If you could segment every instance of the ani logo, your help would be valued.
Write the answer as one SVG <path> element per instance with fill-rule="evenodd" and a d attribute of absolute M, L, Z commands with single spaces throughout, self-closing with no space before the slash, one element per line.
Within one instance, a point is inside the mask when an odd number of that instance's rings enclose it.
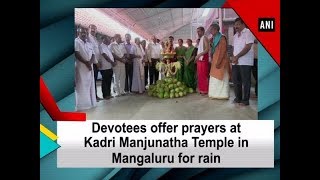
<path fill-rule="evenodd" d="M 275 30 L 275 18 L 258 18 L 258 31 L 261 32 L 274 32 Z"/>

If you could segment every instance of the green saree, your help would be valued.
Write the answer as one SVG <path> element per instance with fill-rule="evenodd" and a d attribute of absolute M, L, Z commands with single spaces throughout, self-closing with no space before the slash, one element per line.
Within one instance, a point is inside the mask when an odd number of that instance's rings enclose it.
<path fill-rule="evenodd" d="M 196 88 L 196 77 L 195 72 L 196 74 L 196 68 L 194 60 L 192 60 L 188 65 L 184 64 L 184 71 L 183 82 L 189 87 L 190 87 L 195 90 Z M 192 56 L 196 57 L 195 56 L 194 52 L 195 48 L 194 46 L 189 46 L 191 47 L 187 48 L 185 55 L 186 61 L 188 61 Z"/>
<path fill-rule="evenodd" d="M 181 69 L 179 70 L 178 71 L 176 75 L 177 80 L 182 82 L 183 80 L 184 63 L 184 59 L 182 58 L 177 58 L 177 61 L 179 61 L 181 65 Z M 187 49 L 187 48 L 183 46 L 181 47 L 176 47 L 175 52 L 176 52 L 176 56 L 185 56 L 185 53 Z"/>

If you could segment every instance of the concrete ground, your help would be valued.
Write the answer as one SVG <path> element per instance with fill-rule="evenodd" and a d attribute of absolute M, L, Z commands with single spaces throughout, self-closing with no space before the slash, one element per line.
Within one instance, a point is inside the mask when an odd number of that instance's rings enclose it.
<path fill-rule="evenodd" d="M 239 120 L 244 120 L 257 119 L 257 99 L 250 99 L 250 106 L 240 106 L 232 103 L 234 98 L 233 87 L 230 90 L 230 100 L 211 100 L 206 96 L 202 96 L 196 93 L 190 94 L 182 98 L 166 99 L 159 99 L 154 97 L 150 97 L 146 94 L 140 95 L 131 94 L 124 96 L 112 98 L 109 100 L 103 100 L 98 103 L 97 107 L 86 111 L 88 119 L 106 120 L 113 119 L 131 119 L 135 120 L 144 119 L 164 119 L 189 120 L 193 119 L 232 120 L 232 119 Z M 101 88 L 100 83 L 97 83 L 98 96 L 102 98 Z M 254 94 L 254 89 L 252 87 L 251 94 Z"/>

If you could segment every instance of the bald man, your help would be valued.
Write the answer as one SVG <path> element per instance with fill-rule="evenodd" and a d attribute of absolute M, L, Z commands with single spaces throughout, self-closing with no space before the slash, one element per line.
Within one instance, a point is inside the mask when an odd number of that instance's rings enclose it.
<path fill-rule="evenodd" d="M 103 100 L 102 98 L 98 97 L 97 92 L 96 82 L 97 80 L 100 67 L 100 63 L 99 65 L 98 61 L 99 63 L 101 58 L 100 53 L 100 49 L 99 44 L 96 38 L 97 28 L 94 24 L 90 24 L 88 28 L 89 28 L 89 32 L 88 41 L 92 44 L 95 54 L 96 61 L 95 61 L 93 65 L 94 71 L 95 86 L 96 98 L 97 101 Z"/>
<path fill-rule="evenodd" d="M 94 78 L 93 63 L 96 63 L 95 53 L 92 44 L 86 40 L 87 38 L 87 30 L 83 28 L 79 28 L 77 32 L 78 32 L 78 36 L 75 40 L 75 55 L 76 59 L 75 64 L 75 84 L 76 106 L 76 111 L 86 110 L 96 106 L 96 98 Z"/>

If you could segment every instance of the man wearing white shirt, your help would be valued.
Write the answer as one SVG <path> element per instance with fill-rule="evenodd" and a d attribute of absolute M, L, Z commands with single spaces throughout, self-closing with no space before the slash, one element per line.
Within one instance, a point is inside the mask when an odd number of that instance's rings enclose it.
<path fill-rule="evenodd" d="M 236 33 L 234 36 L 233 48 L 234 48 L 233 52 L 232 63 L 232 76 L 234 87 L 235 94 L 236 98 L 234 99 L 234 103 L 241 103 L 239 104 L 245 106 L 249 105 L 250 92 L 251 86 L 251 69 L 254 63 L 254 53 L 253 48 L 251 48 L 255 38 L 254 37 L 250 30 L 246 28 L 244 23 L 239 17 L 235 21 L 235 27 Z M 242 87 L 243 89 L 244 92 L 242 92 Z"/>
<path fill-rule="evenodd" d="M 96 38 L 97 27 L 95 25 L 91 24 L 90 24 L 88 28 L 89 28 L 89 33 L 88 40 L 93 46 L 95 54 L 96 62 L 100 62 L 99 61 L 101 57 L 100 55 L 99 44 Z M 99 69 L 100 64 L 98 63 L 94 63 L 93 65 L 94 71 L 95 87 L 96 97 L 97 101 L 102 100 L 102 98 L 98 97 L 97 92 L 96 82 L 97 80 Z"/>
<path fill-rule="evenodd" d="M 159 77 L 159 73 L 157 69 L 156 71 L 156 63 L 160 61 L 161 55 L 161 46 L 158 42 L 157 44 L 157 39 L 155 35 L 153 35 L 152 38 L 152 42 L 148 44 L 147 52 L 148 58 L 150 64 L 149 69 L 150 81 L 150 85 L 155 84 Z"/>
<path fill-rule="evenodd" d="M 113 71 L 112 67 L 116 66 L 116 61 L 115 63 L 114 58 L 108 46 L 110 45 L 110 40 L 107 36 L 103 36 L 102 38 L 103 42 L 100 47 L 101 48 L 100 53 L 101 51 L 100 65 L 101 65 L 100 70 L 100 71 L 102 75 L 102 88 L 103 98 L 105 99 L 109 99 L 112 97 L 111 94 L 111 85 L 113 73 Z"/>
<path fill-rule="evenodd" d="M 196 58 L 195 58 L 197 62 L 197 85 L 199 93 L 204 96 L 208 94 L 209 82 L 209 75 L 208 77 L 209 71 L 209 50 L 210 46 L 209 45 L 209 41 L 206 35 L 205 36 L 205 31 L 204 27 L 201 26 L 197 28 L 197 33 L 200 39 Z"/>
<path fill-rule="evenodd" d="M 125 74 L 126 76 L 125 69 L 126 58 L 125 55 L 125 49 L 123 45 L 122 43 L 121 45 L 121 36 L 120 34 L 116 34 L 114 37 L 114 42 L 110 44 L 110 50 L 113 56 L 115 61 L 117 62 L 113 69 L 115 76 L 115 81 L 114 83 L 117 95 L 115 96 L 125 95 L 124 89 L 125 87 Z"/>
<path fill-rule="evenodd" d="M 96 96 L 94 84 L 94 75 L 92 63 L 97 63 L 96 60 L 93 47 L 91 43 L 87 41 L 87 32 L 85 28 L 80 28 L 76 31 L 78 32 L 78 36 L 75 40 L 75 55 L 76 59 L 75 64 L 75 85 L 76 107 L 76 111 L 86 110 L 96 106 Z"/>

